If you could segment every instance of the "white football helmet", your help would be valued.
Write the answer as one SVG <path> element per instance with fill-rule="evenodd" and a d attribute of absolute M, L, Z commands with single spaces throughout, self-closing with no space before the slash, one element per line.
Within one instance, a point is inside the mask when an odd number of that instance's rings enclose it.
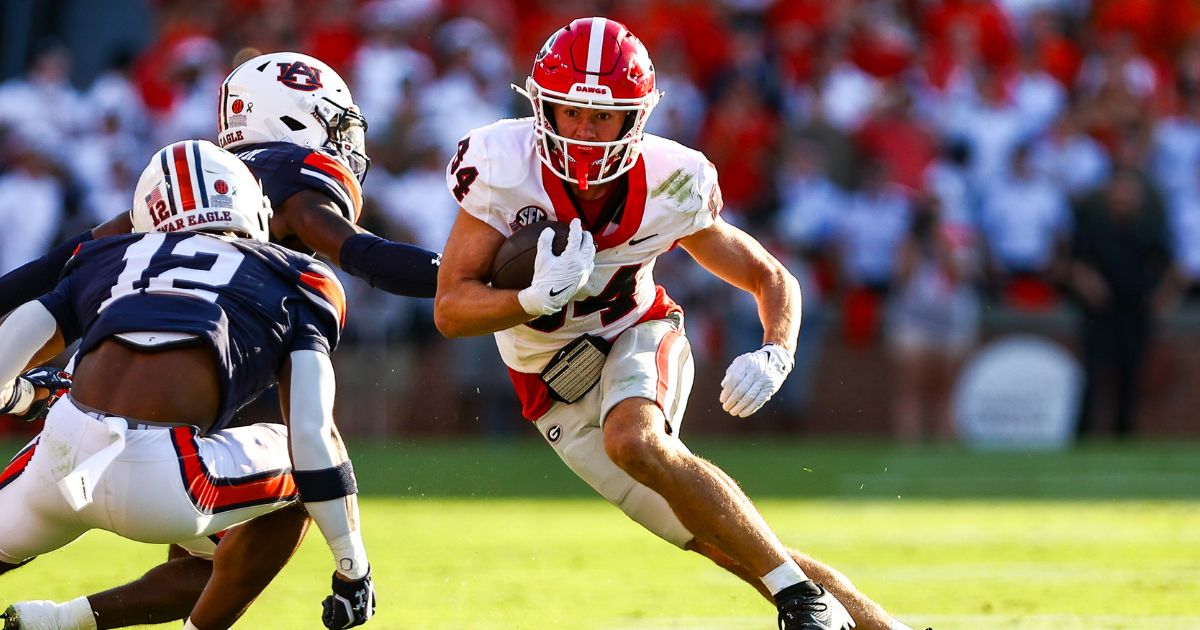
<path fill-rule="evenodd" d="M 370 165 L 365 149 L 366 120 L 354 103 L 348 85 L 330 66 L 311 56 L 293 52 L 279 52 L 254 57 L 235 68 L 225 80 L 221 88 L 218 124 L 218 145 L 230 149 L 245 145 L 270 142 L 286 142 L 315 149 L 323 149 L 343 160 L 361 182 L 365 177 Z"/>
<path fill-rule="evenodd" d="M 234 232 L 242 236 L 265 242 L 269 241 L 269 222 L 272 215 L 272 208 L 259 183 L 244 163 L 231 153 L 205 140 L 186 140 L 169 145 L 157 152 L 141 175 L 135 190 L 131 215 L 135 233 L 185 231 Z"/>

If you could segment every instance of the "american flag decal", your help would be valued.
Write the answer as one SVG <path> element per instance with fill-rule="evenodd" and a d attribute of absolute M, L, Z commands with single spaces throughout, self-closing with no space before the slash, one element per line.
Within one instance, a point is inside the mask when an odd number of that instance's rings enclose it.
<path fill-rule="evenodd" d="M 164 201 L 161 192 L 161 187 L 155 186 L 151 191 L 151 193 L 146 197 L 145 201 L 148 208 L 153 208 L 156 203 Z"/>

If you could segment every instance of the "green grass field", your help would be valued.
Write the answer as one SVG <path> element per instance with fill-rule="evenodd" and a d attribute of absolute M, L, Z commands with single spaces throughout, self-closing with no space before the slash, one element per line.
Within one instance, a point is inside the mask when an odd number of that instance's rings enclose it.
<path fill-rule="evenodd" d="M 951 448 L 902 449 L 888 446 L 742 439 L 730 442 L 698 441 L 692 447 L 737 476 L 784 540 L 835 565 L 896 616 L 915 626 L 954 629 L 1087 630 L 1117 628 L 1200 629 L 1200 444 L 1093 445 L 1062 454 L 973 453 Z M 368 627 L 418 629 L 764 629 L 773 627 L 773 610 L 745 585 L 701 559 L 655 539 L 588 491 L 540 442 L 351 444 L 361 486 L 366 537 L 377 577 L 380 613 Z M 0 579 L 0 602 L 31 598 L 64 599 L 135 577 L 162 558 L 163 548 L 126 542 L 103 532 L 93 534 Z M 319 602 L 326 592 L 331 561 L 319 533 L 312 531 L 298 555 L 239 624 L 238 628 L 312 628 L 319 627 Z"/>

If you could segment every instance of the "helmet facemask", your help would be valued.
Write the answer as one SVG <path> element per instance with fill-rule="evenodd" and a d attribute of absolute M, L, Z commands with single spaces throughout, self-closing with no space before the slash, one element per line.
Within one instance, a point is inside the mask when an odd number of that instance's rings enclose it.
<path fill-rule="evenodd" d="M 360 183 L 364 181 L 372 161 L 365 153 L 365 137 L 368 125 L 366 120 L 355 104 L 345 108 L 324 96 L 313 110 L 313 115 L 326 130 L 327 140 L 322 147 L 339 157 L 345 162 Z"/>
<path fill-rule="evenodd" d="M 603 94 L 570 94 L 552 91 L 539 86 L 533 78 L 528 77 L 525 89 L 513 86 L 531 101 L 535 118 L 535 131 L 538 154 L 542 162 L 559 177 L 584 189 L 591 185 L 606 183 L 615 180 L 633 167 L 640 154 L 646 121 L 659 99 L 660 93 L 654 89 L 643 97 L 630 99 L 616 99 Z M 586 141 L 569 138 L 558 133 L 551 110 L 553 104 L 626 113 L 620 137 L 612 141 Z M 576 85 L 573 92 L 578 88 L 581 93 L 591 86 Z"/>

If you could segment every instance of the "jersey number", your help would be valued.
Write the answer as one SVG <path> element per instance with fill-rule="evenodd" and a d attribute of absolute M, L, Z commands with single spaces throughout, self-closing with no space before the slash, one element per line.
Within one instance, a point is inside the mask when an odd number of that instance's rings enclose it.
<path fill-rule="evenodd" d="M 450 166 L 450 171 L 454 174 L 457 184 L 453 189 L 453 194 L 460 203 L 468 193 L 471 185 L 478 176 L 478 168 L 471 166 L 459 168 L 469 146 L 469 137 L 459 140 L 457 151 L 455 156 L 452 160 Z"/>
<path fill-rule="evenodd" d="M 233 278 L 245 255 L 232 245 L 218 239 L 198 235 L 179 241 L 170 252 L 171 256 L 193 259 L 201 255 L 216 257 L 207 269 L 180 266 L 175 266 L 149 278 L 142 278 L 161 248 L 166 237 L 166 233 L 151 233 L 134 242 L 126 249 L 124 257 L 125 265 L 113 288 L 110 296 L 97 309 L 102 312 L 109 304 L 122 297 L 141 291 L 152 293 L 166 293 L 196 297 L 214 303 L 219 295 L 215 292 L 193 286 L 198 285 L 211 288 L 227 285 Z M 176 281 L 186 282 L 190 286 L 177 286 Z"/>
<path fill-rule="evenodd" d="M 574 318 L 579 318 L 600 312 L 602 325 L 606 326 L 622 318 L 636 308 L 636 275 L 641 265 L 626 265 L 616 271 L 601 293 L 570 304 Z M 543 316 L 526 323 L 529 327 L 542 332 L 551 332 L 561 327 L 565 322 L 567 307 L 557 312 Z"/>

